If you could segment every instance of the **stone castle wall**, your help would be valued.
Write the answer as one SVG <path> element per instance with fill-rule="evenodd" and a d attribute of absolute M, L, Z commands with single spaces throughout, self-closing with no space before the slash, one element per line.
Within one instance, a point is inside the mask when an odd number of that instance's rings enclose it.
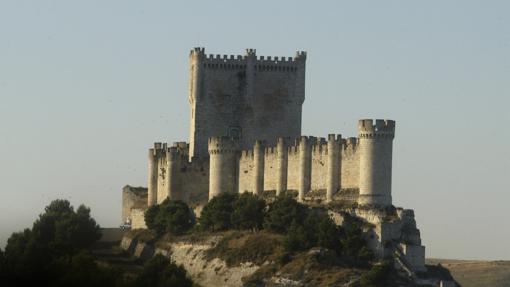
<path fill-rule="evenodd" d="M 146 208 L 147 204 L 147 192 L 148 194 L 147 188 L 141 187 L 134 187 L 127 185 L 122 189 L 122 223 L 131 222 L 132 218 L 132 210 L 139 208 Z"/>
<path fill-rule="evenodd" d="M 149 201 L 148 205 L 159 204 L 167 198 L 175 200 L 183 200 L 193 207 L 208 201 L 209 168 L 209 160 L 196 160 L 192 162 L 188 162 L 188 144 L 179 142 L 168 148 L 166 144 L 159 143 L 155 143 L 154 148 L 150 149 L 149 154 L 149 172 L 149 178 L 148 199 L 153 198 L 152 202 Z"/>
<path fill-rule="evenodd" d="M 191 109 L 190 142 L 190 157 L 208 157 L 207 142 L 210 137 L 228 136 L 240 138 L 240 149 L 250 148 L 256 140 L 264 140 L 269 143 L 275 144 L 276 138 L 280 136 L 294 138 L 301 135 L 301 116 L 305 93 L 305 71 L 306 53 L 298 52 L 294 58 L 256 56 L 254 49 L 248 49 L 246 55 L 241 56 L 213 55 L 206 55 L 203 48 L 196 48 L 190 52 L 190 72 L 189 101 Z"/>
<path fill-rule="evenodd" d="M 259 140 L 250 149 L 240 150 L 239 140 L 231 137 L 213 137 L 209 139 L 208 146 L 209 158 L 195 158 L 189 162 L 189 145 L 181 141 L 168 148 L 166 144 L 156 143 L 149 153 L 149 205 L 160 203 L 166 198 L 183 200 L 194 206 L 204 203 L 210 198 L 222 192 L 250 192 L 259 194 L 265 191 L 276 191 L 276 194 L 285 190 L 298 191 L 300 200 L 305 199 L 307 193 L 317 191 L 324 192 L 328 201 L 332 200 L 338 191 L 349 189 L 360 190 L 360 204 L 391 205 L 391 168 L 392 144 L 395 122 L 378 120 L 374 124 L 373 120 L 360 120 L 360 138 L 351 138 L 343 139 L 338 135 L 329 135 L 327 139 L 302 136 L 293 141 L 279 136 L 276 146 L 271 146 Z"/>
<path fill-rule="evenodd" d="M 357 138 L 350 138 L 343 141 L 341 145 L 341 151 L 336 158 L 337 164 L 343 168 L 338 168 L 337 184 L 338 188 L 347 188 L 354 189 L 359 188 L 359 156 L 357 153 Z M 327 174 L 328 166 L 328 152 L 327 141 L 323 138 L 308 137 L 314 142 L 308 152 L 311 158 L 310 191 L 325 191 L 327 188 L 328 178 Z M 287 173 L 286 178 L 287 190 L 299 191 L 301 179 L 301 164 L 299 148 L 299 141 L 296 140 L 293 144 L 286 147 L 287 157 Z M 241 151 L 239 162 L 239 192 L 253 192 L 254 188 L 254 167 L 255 169 L 253 149 Z M 279 177 L 279 172 L 277 146 L 265 147 L 264 164 L 264 191 L 276 190 Z"/>

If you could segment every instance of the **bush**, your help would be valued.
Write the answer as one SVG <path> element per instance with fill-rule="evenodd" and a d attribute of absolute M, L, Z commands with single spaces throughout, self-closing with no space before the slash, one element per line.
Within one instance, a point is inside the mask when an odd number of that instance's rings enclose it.
<path fill-rule="evenodd" d="M 266 206 L 265 201 L 257 196 L 251 193 L 246 192 L 240 195 L 234 203 L 234 210 L 232 216 L 232 224 L 234 228 L 242 230 L 245 229 L 260 230 L 262 227 L 264 219 L 264 210 Z"/>
<path fill-rule="evenodd" d="M 188 277 L 186 271 L 182 266 L 178 266 L 162 255 L 158 254 L 151 259 L 146 263 L 142 272 L 134 282 L 134 286 L 139 287 L 153 286 L 154 287 L 192 287 L 192 281 Z"/>
<path fill-rule="evenodd" d="M 290 226 L 287 231 L 287 233 L 284 239 L 283 245 L 286 251 L 290 252 L 301 251 L 308 249 L 311 246 L 307 240 L 307 232 L 303 226 L 294 221 Z"/>
<path fill-rule="evenodd" d="M 348 216 L 344 217 L 343 232 L 344 234 L 341 239 L 342 251 L 343 256 L 351 263 L 358 266 L 368 266 L 370 261 L 374 258 L 374 254 L 367 247 L 366 241 L 363 238 L 362 223 L 358 219 Z"/>
<path fill-rule="evenodd" d="M 297 221 L 293 221 L 290 228 L 288 229 L 284 244 L 285 249 L 290 252 L 295 251 L 301 251 L 306 250 L 312 247 L 322 247 L 333 250 L 339 255 L 341 255 L 341 244 L 340 240 L 341 234 L 339 229 L 333 221 L 327 214 L 320 210 L 309 210 L 306 218 L 302 224 L 298 224 Z"/>
<path fill-rule="evenodd" d="M 360 279 L 360 287 L 386 287 L 393 286 L 389 280 L 391 276 L 393 270 L 392 263 L 389 261 L 382 262 L 384 263 L 374 265 L 368 273 L 364 273 Z"/>
<path fill-rule="evenodd" d="M 234 204 L 238 198 L 238 194 L 225 192 L 218 195 L 213 198 L 206 204 L 202 210 L 201 215 L 199 221 L 201 228 L 205 230 L 217 231 L 226 230 L 232 228 L 232 216 L 234 212 Z"/>
<path fill-rule="evenodd" d="M 64 259 L 60 259 L 56 261 L 50 266 L 50 271 L 55 275 L 52 277 L 56 278 L 51 285 L 56 287 L 60 286 L 64 287 L 68 286 L 79 287 L 90 287 L 113 286 L 123 286 L 124 283 L 120 273 L 116 270 L 108 268 L 102 268 L 95 262 L 95 258 L 87 252 L 83 251 L 72 257 L 71 263 Z"/>
<path fill-rule="evenodd" d="M 145 213 L 145 218 L 146 224 L 149 229 L 154 230 L 159 235 L 169 232 L 168 233 L 179 235 L 184 233 L 193 227 L 194 221 L 193 213 L 187 204 L 179 200 L 171 200 L 167 199 L 159 205 L 151 206 Z"/>
<path fill-rule="evenodd" d="M 317 245 L 321 247 L 327 248 L 334 251 L 340 256 L 342 252 L 342 245 L 340 239 L 342 235 L 339 228 L 335 223 L 329 216 L 325 215 L 320 220 L 317 230 Z"/>
<path fill-rule="evenodd" d="M 159 212 L 159 205 L 152 205 L 145 211 L 144 216 L 145 223 L 148 229 L 152 230 L 156 230 L 157 229 L 156 218 Z"/>
<path fill-rule="evenodd" d="M 285 234 L 294 222 L 298 225 L 302 225 L 307 215 L 308 208 L 304 205 L 298 202 L 290 196 L 279 196 L 275 201 L 270 204 L 266 215 L 264 221 L 264 228 L 271 230 L 276 232 Z"/>

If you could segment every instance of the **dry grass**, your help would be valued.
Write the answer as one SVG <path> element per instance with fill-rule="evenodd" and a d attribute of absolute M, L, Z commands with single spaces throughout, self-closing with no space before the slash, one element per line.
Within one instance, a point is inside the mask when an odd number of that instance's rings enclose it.
<path fill-rule="evenodd" d="M 510 261 L 485 261 L 463 260 L 431 259 L 427 259 L 427 264 L 440 264 L 448 269 L 449 269 L 455 280 L 459 282 L 464 287 L 510 287 Z"/>
<path fill-rule="evenodd" d="M 292 258 L 288 263 L 282 266 L 277 263 L 267 264 L 263 266 L 251 276 L 242 280 L 248 286 L 273 286 L 268 280 L 274 276 L 300 282 L 306 286 L 315 286 L 319 287 L 334 286 L 342 286 L 348 282 L 355 278 L 359 278 L 367 270 L 363 270 L 332 264 L 328 258 L 326 260 L 317 254 L 303 253 L 299 253 Z M 325 254 L 326 258 L 331 254 Z"/>
<path fill-rule="evenodd" d="M 251 262 L 255 264 L 260 265 L 267 261 L 276 260 L 279 255 L 283 252 L 282 241 L 284 236 L 277 234 L 271 233 L 264 231 L 257 232 L 241 231 L 230 231 L 224 233 L 222 238 L 215 247 L 206 252 L 209 259 L 218 258 L 222 259 L 226 262 L 228 266 L 235 266 L 245 262 Z"/>

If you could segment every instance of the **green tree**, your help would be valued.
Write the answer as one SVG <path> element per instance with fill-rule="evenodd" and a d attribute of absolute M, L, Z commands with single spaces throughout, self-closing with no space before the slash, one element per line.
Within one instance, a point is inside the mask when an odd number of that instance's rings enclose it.
<path fill-rule="evenodd" d="M 63 215 L 54 222 L 54 238 L 51 244 L 52 248 L 63 255 L 68 255 L 72 260 L 72 256 L 81 250 L 89 247 L 101 237 L 100 227 L 90 215 L 90 209 L 81 204 L 76 212 Z"/>
<path fill-rule="evenodd" d="M 168 232 L 176 235 L 185 233 L 187 231 L 194 225 L 194 217 L 192 211 L 184 201 L 167 199 L 159 205 L 153 206 L 148 209 L 145 214 L 145 220 L 148 228 L 155 231 L 160 235 Z"/>
<path fill-rule="evenodd" d="M 234 203 L 234 210 L 231 218 L 233 226 L 237 229 L 245 229 L 260 230 L 262 227 L 264 219 L 264 211 L 266 204 L 264 200 L 255 195 L 251 193 L 245 192 L 240 195 Z"/>
<path fill-rule="evenodd" d="M 202 210 L 201 215 L 199 221 L 201 227 L 205 230 L 210 230 L 214 231 L 227 230 L 232 228 L 232 215 L 234 212 L 234 205 L 238 197 L 238 194 L 225 192 L 218 195 L 213 198 L 206 204 Z"/>
<path fill-rule="evenodd" d="M 307 215 L 308 208 L 291 197 L 286 195 L 278 196 L 275 201 L 270 204 L 264 220 L 264 228 L 271 230 L 276 232 L 285 234 L 288 230 L 294 221 L 298 225 L 302 225 Z"/>
<path fill-rule="evenodd" d="M 148 229 L 155 230 L 157 229 L 156 218 L 159 212 L 160 205 L 152 205 L 146 210 L 144 214 L 144 218 L 146 225 Z"/>
<path fill-rule="evenodd" d="M 191 287 L 193 283 L 188 277 L 186 271 L 182 266 L 178 266 L 162 255 L 158 254 L 151 259 L 146 263 L 142 272 L 135 281 L 134 286 L 139 287 L 144 287 L 148 286 L 155 287 Z"/>
<path fill-rule="evenodd" d="M 5 264 L 5 258 L 4 253 L 0 247 L 0 285 L 4 285 L 1 283 L 4 282 L 6 279 L 6 274 L 7 272 Z"/>
<path fill-rule="evenodd" d="M 90 215 L 90 210 L 84 206 L 80 206 L 76 212 L 67 200 L 55 200 L 48 205 L 45 210 L 34 223 L 31 229 L 25 229 L 23 232 L 13 233 L 8 240 L 5 250 L 5 268 L 8 274 L 9 280 L 19 281 L 19 285 L 28 284 L 33 278 L 40 284 L 46 284 L 52 280 L 51 275 L 48 268 L 57 260 L 65 260 L 70 263 L 74 255 L 82 249 L 90 247 L 101 235 L 99 227 Z"/>

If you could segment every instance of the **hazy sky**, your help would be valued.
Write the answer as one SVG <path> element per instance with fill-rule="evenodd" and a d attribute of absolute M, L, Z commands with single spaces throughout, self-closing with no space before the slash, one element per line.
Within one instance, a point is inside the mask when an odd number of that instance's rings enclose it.
<path fill-rule="evenodd" d="M 93 215 L 102 226 L 117 226 L 121 221 L 121 189 L 125 184 L 146 186 L 146 150 L 156 141 L 188 140 L 189 114 L 187 98 L 189 50 L 195 46 L 205 46 L 208 54 L 243 54 L 245 48 L 255 48 L 260 56 L 293 56 L 296 50 L 308 51 L 306 91 L 303 119 L 303 134 L 321 136 L 332 132 L 355 137 L 357 120 L 361 118 L 389 118 L 398 121 L 394 149 L 393 196 L 395 205 L 414 209 L 428 257 L 495 259 L 510 259 L 510 190 L 508 182 L 510 175 L 510 1 L 504 1 L 215 1 L 84 1 L 0 0 L 0 246 L 4 245 L 10 233 L 29 226 L 53 198 L 67 198 L 76 206 L 83 203 L 91 207 Z"/>

